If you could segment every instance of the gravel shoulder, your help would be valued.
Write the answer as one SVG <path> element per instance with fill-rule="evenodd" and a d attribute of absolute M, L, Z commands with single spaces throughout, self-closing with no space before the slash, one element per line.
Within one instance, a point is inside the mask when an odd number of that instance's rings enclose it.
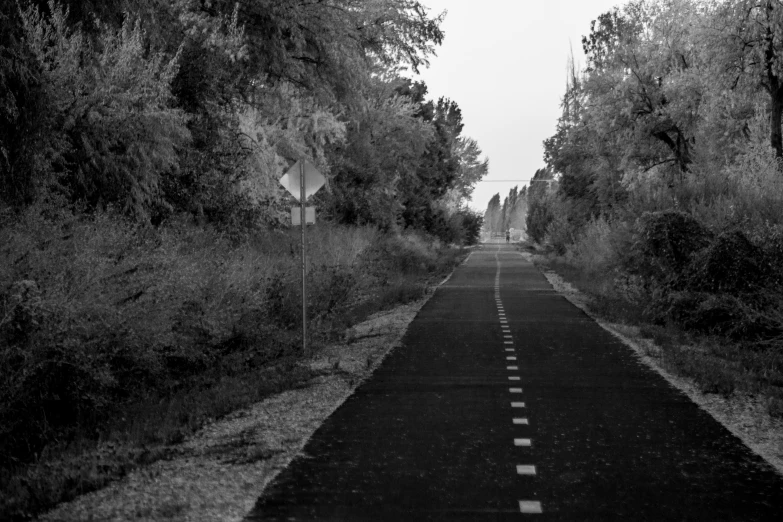
<path fill-rule="evenodd" d="M 727 398 L 719 395 L 703 393 L 688 379 L 671 373 L 665 369 L 661 356 L 662 351 L 652 340 L 642 337 L 639 328 L 630 325 L 607 322 L 597 317 L 589 308 L 589 298 L 574 287 L 555 272 L 550 270 L 542 270 L 546 278 L 559 293 L 590 316 L 601 326 L 631 348 L 642 362 L 665 378 L 670 384 L 683 392 L 695 403 L 710 414 L 754 452 L 763 458 L 783 476 L 783 420 L 773 418 L 768 414 L 766 405 L 758 398 L 744 394 L 735 393 Z M 532 260 L 532 254 L 523 253 L 522 255 Z"/>
<path fill-rule="evenodd" d="M 212 423 L 173 449 L 170 458 L 139 469 L 105 488 L 60 505 L 38 519 L 44 521 L 154 521 L 239 521 L 251 510 L 264 489 L 302 450 L 312 434 L 353 392 L 358 385 L 370 376 L 387 354 L 399 344 L 409 324 L 432 294 L 422 299 L 373 316 L 349 330 L 344 343 L 328 347 L 302 363 L 319 374 L 306 387 L 287 391 Z"/>

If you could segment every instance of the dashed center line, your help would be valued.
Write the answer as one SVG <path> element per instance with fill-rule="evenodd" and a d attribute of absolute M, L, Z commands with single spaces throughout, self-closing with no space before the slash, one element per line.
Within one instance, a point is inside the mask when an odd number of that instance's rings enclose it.
<path fill-rule="evenodd" d="M 517 470 L 517 473 L 521 475 L 536 475 L 536 467 L 533 465 L 518 465 L 516 466 Z"/>
<path fill-rule="evenodd" d="M 520 512 L 527 514 L 542 514 L 542 507 L 540 502 L 536 501 L 526 501 L 522 500 L 524 501 L 519 501 Z"/>
<path fill-rule="evenodd" d="M 495 256 L 497 267 L 494 287 L 496 304 L 503 335 L 503 343 L 505 352 L 515 353 L 514 340 L 509 327 L 505 310 L 500 294 L 500 262 L 498 256 L 499 246 Z M 539 514 L 543 512 L 541 502 L 533 500 L 518 500 L 520 513 L 525 514 Z M 535 465 L 516 465 L 517 474 L 525 476 L 535 476 L 537 473 Z M 532 441 L 528 438 L 514 438 L 514 446 L 519 447 L 532 447 Z M 527 417 L 512 417 L 513 426 L 528 426 L 529 422 Z M 524 402 L 511 401 L 511 407 L 515 409 L 522 409 L 526 407 Z M 524 389 L 511 387 L 508 391 L 513 394 L 522 394 Z M 510 371 L 518 371 L 520 366 L 507 364 L 506 369 Z M 508 381 L 520 381 L 521 377 L 517 375 L 509 375 Z M 517 356 L 506 356 L 506 361 L 517 361 Z"/>

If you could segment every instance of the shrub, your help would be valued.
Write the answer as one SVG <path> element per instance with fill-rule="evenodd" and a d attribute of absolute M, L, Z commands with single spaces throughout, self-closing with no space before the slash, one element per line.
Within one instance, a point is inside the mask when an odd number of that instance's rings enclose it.
<path fill-rule="evenodd" d="M 677 211 L 662 211 L 644 213 L 639 220 L 637 236 L 632 255 L 628 257 L 626 267 L 630 272 L 654 281 L 664 281 L 673 277 L 689 263 L 693 254 L 707 245 L 712 237 L 712 233 L 690 215 Z"/>
<path fill-rule="evenodd" d="M 768 284 L 769 271 L 765 265 L 763 251 L 751 243 L 741 231 L 736 230 L 720 234 L 708 245 L 700 251 L 694 254 L 692 260 L 677 278 L 675 286 L 692 290 L 716 293 L 725 292 L 734 294 L 757 290 Z"/>
<path fill-rule="evenodd" d="M 584 227 L 574 243 L 568 250 L 567 260 L 588 274 L 592 274 L 614 269 L 617 256 L 612 239 L 612 226 L 603 218 L 598 218 L 590 222 Z"/>

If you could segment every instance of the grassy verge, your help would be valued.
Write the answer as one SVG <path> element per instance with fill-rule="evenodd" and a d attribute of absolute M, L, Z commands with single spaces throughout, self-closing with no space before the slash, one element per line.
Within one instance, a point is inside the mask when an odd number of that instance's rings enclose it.
<path fill-rule="evenodd" d="M 672 321 L 662 323 L 652 318 L 644 300 L 636 298 L 623 287 L 623 278 L 616 271 L 594 271 L 571 261 L 566 257 L 538 250 L 526 244 L 525 249 L 536 254 L 533 259 L 542 269 L 554 271 L 588 297 L 590 310 L 605 321 L 637 327 L 640 337 L 653 340 L 658 349 L 648 354 L 657 359 L 663 368 L 673 374 L 691 379 L 702 392 L 721 395 L 727 397 L 735 393 L 761 397 L 772 417 L 783 418 L 783 350 L 778 346 L 732 340 L 723 336 L 702 334 L 687 330 Z"/>
<path fill-rule="evenodd" d="M 32 210 L 20 216 L 1 216 L 0 229 L 0 487 L 0 520 L 27 519 L 59 502 L 100 487 L 137 467 L 167 456 L 175 444 L 211 420 L 283 390 L 305 385 L 312 376 L 301 365 L 299 249 L 296 231 L 268 231 L 240 240 L 181 221 L 156 229 L 138 228 L 116 216 L 51 216 Z M 430 284 L 449 272 L 465 254 L 417 234 L 383 235 L 372 229 L 321 225 L 309 235 L 308 305 L 310 314 L 310 345 L 315 349 L 339 339 L 345 328 L 380 310 L 419 298 Z"/>

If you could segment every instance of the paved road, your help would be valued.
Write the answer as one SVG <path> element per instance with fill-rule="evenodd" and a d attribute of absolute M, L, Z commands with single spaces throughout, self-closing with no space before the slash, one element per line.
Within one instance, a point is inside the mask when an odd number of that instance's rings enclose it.
<path fill-rule="evenodd" d="M 628 520 L 783 521 L 783 478 L 714 420 L 656 374 L 638 362 L 632 352 L 555 292 L 531 264 L 505 244 L 489 245 L 474 253 L 432 297 L 410 326 L 401 347 L 392 352 L 372 377 L 328 419 L 305 447 L 305 456 L 298 458 L 270 485 L 247 520 L 405 521 L 410 520 Z"/>

